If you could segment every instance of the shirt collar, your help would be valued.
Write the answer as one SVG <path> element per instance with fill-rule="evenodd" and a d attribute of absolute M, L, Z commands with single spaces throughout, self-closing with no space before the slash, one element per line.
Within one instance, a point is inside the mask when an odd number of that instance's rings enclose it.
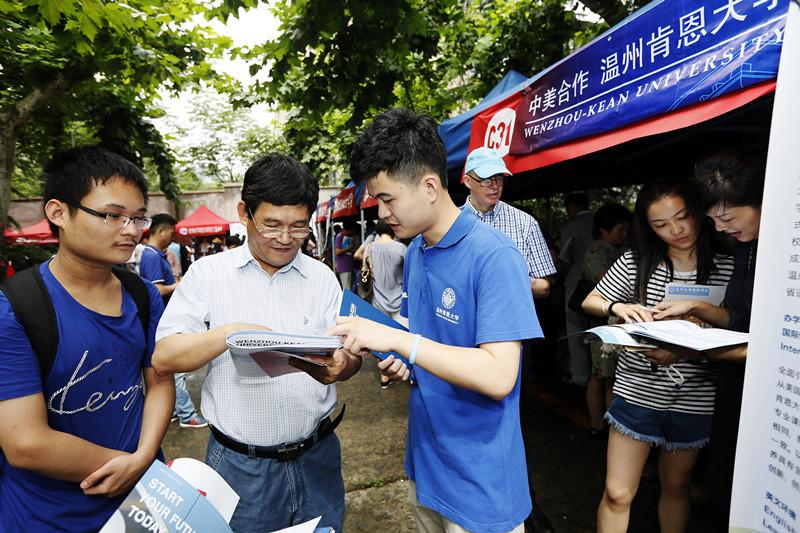
<path fill-rule="evenodd" d="M 233 256 L 234 266 L 238 268 L 242 268 L 252 262 L 260 269 L 261 266 L 252 254 L 247 243 L 245 243 L 232 251 Z M 276 273 L 283 273 L 293 268 L 297 270 L 303 277 L 308 278 L 308 266 L 305 260 L 307 259 L 301 251 L 300 250 L 292 261 L 279 269 Z"/>
<path fill-rule="evenodd" d="M 149 244 L 146 244 L 145 246 L 150 249 L 154 251 L 160 255 L 164 257 L 166 257 L 166 251 L 162 251 L 153 246 Z"/>
<path fill-rule="evenodd" d="M 485 213 L 481 212 L 474 207 L 470 201 L 471 195 L 466 198 L 467 199 L 462 209 L 463 211 L 465 207 L 472 211 L 473 214 L 482 220 L 486 217 L 490 217 L 495 215 L 499 213 L 501 209 L 501 205 L 503 202 L 499 200 L 492 208 Z"/>
<path fill-rule="evenodd" d="M 435 244 L 432 248 L 447 248 L 456 244 L 468 234 L 478 220 L 472 211 L 463 209 L 457 218 L 440 241 Z M 419 238 L 423 238 L 420 234 Z"/>

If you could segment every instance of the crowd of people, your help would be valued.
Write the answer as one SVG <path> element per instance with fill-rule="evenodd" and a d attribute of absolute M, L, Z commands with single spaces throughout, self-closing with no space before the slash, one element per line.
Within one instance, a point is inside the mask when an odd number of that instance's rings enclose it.
<path fill-rule="evenodd" d="M 496 533 L 552 530 L 531 489 L 521 426 L 520 393 L 524 376 L 542 353 L 545 334 L 537 312 L 562 283 L 566 334 L 609 321 L 638 322 L 687 317 L 706 326 L 748 330 L 764 173 L 763 164 L 724 150 L 698 161 L 693 176 L 653 177 L 639 191 L 633 211 L 611 203 L 592 211 L 585 193 L 567 197 L 568 220 L 557 248 L 545 238 L 535 217 L 500 200 L 510 173 L 497 151 L 479 147 L 468 155 L 462 180 L 470 195 L 459 207 L 449 196 L 445 150 L 431 117 L 396 108 L 378 115 L 358 137 L 351 154 L 350 173 L 377 200 L 379 220 L 362 244 L 359 225 L 347 221 L 335 237 L 333 270 L 319 259 L 309 223 L 320 194 L 316 179 L 307 167 L 288 155 L 266 154 L 246 171 L 237 210 L 247 241 L 194 240 L 174 250 L 176 220 L 167 214 L 146 216 L 147 186 L 141 170 L 118 155 L 96 147 L 78 147 L 56 155 L 45 168 L 44 211 L 59 242 L 58 253 L 48 262 L 8 279 L 0 299 L 0 531 L 97 531 L 154 459 L 161 458 L 160 444 L 172 418 L 187 428 L 211 427 L 205 460 L 241 497 L 230 523 L 235 532 L 276 530 L 321 516 L 320 525 L 343 531 L 345 504 L 339 444 L 336 383 L 351 378 L 371 352 L 398 353 L 377 363 L 384 382 L 407 382 L 410 389 L 405 467 L 410 483 L 409 501 L 419 531 Z M 700 353 L 664 346 L 642 352 L 569 338 L 564 380 L 585 388 L 591 431 L 609 434 L 605 489 L 598 497 L 597 528 L 600 532 L 624 531 L 650 450 L 659 447 L 660 502 L 657 509 L 662 532 L 685 532 L 689 509 L 689 484 L 702 449 L 709 445 L 707 493 L 715 500 L 721 529 L 727 522 L 746 347 Z M 243 329 L 334 335 L 342 344 L 320 367 L 293 359 L 297 372 L 277 377 L 240 377 L 226 346 L 226 336 Z M 355 290 L 408 329 L 395 329 L 363 318 L 338 316 L 344 288 Z M 728 287 L 723 303 L 665 299 L 666 288 L 672 283 Z M 185 374 L 207 366 L 200 415 L 185 389 Z M 18 294 L 36 294 L 38 309 L 51 310 L 55 324 L 42 324 L 20 305 Z M 738 241 L 731 254 L 719 232 Z"/>

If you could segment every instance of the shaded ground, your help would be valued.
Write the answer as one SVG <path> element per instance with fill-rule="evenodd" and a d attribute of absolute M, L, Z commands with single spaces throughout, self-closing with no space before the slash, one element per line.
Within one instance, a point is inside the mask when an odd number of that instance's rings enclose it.
<path fill-rule="evenodd" d="M 346 532 L 402 533 L 415 531 L 407 502 L 408 483 L 405 479 L 402 465 L 405 445 L 407 386 L 396 384 L 384 390 L 378 384 L 378 376 L 373 359 L 366 360 L 362 371 L 349 381 L 339 385 L 340 402 L 347 402 L 347 413 L 337 432 L 342 442 L 347 507 Z M 587 431 L 582 389 L 548 381 L 527 384 L 523 399 L 524 415 L 530 471 L 540 506 L 552 520 L 558 533 L 586 533 L 594 531 L 595 511 L 603 489 L 606 445 L 604 436 L 593 436 Z M 658 483 L 654 468 L 650 467 L 643 480 L 633 508 L 629 532 L 648 533 L 658 531 L 657 512 Z M 203 429 L 179 429 L 177 422 L 171 424 L 163 446 L 167 458 L 184 457 L 204 458 L 208 431 Z M 704 524 L 702 506 L 695 505 L 689 532 L 706 533 L 711 530 Z M 197 406 L 204 371 L 197 371 L 186 381 Z"/>

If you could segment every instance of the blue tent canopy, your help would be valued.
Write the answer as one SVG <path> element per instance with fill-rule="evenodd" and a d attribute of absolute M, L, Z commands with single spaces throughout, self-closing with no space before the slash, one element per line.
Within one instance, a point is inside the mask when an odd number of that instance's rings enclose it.
<path fill-rule="evenodd" d="M 527 77 L 511 69 L 484 98 L 479 105 L 462 114 L 446 119 L 438 128 L 439 134 L 447 148 L 447 166 L 448 170 L 459 168 L 464 164 L 467 154 L 471 130 L 471 125 L 473 117 L 486 108 L 505 97 L 509 91 L 520 90 L 526 85 Z"/>

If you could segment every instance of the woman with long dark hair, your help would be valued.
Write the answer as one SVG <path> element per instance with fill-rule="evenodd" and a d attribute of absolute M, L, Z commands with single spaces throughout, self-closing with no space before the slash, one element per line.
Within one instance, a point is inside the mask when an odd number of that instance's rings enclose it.
<path fill-rule="evenodd" d="M 661 488 L 658 512 L 662 532 L 681 532 L 685 530 L 690 508 L 688 488 L 699 450 L 709 442 L 715 394 L 715 378 L 708 364 L 694 360 L 684 360 L 662 348 L 645 353 L 625 350 L 619 354 L 612 404 L 605 416 L 610 426 L 605 489 L 598 511 L 598 531 L 602 533 L 627 531 L 631 503 L 637 492 L 643 469 L 652 446 L 660 446 L 659 473 Z M 642 187 L 636 201 L 633 248 L 616 261 L 582 304 L 587 313 L 598 316 L 616 316 L 625 322 L 653 321 L 653 307 L 664 299 L 668 282 L 726 286 L 733 271 L 733 259 L 715 251 L 713 231 L 687 188 L 687 181 L 657 179 Z"/>
<path fill-rule="evenodd" d="M 665 302 L 657 306 L 656 318 L 691 314 L 715 326 L 743 332 L 749 331 L 765 172 L 765 160 L 757 157 L 746 157 L 731 150 L 726 149 L 699 160 L 695 166 L 693 184 L 700 206 L 713 222 L 717 230 L 737 240 L 734 250 L 735 266 L 733 275 L 727 288 L 723 307 L 710 306 L 706 303 L 697 301 Z M 726 530 L 730 507 L 734 463 L 742 398 L 747 345 L 741 345 L 733 348 L 713 351 L 708 356 L 719 361 L 718 386 L 708 461 L 707 492 L 714 507 L 715 520 Z"/>

